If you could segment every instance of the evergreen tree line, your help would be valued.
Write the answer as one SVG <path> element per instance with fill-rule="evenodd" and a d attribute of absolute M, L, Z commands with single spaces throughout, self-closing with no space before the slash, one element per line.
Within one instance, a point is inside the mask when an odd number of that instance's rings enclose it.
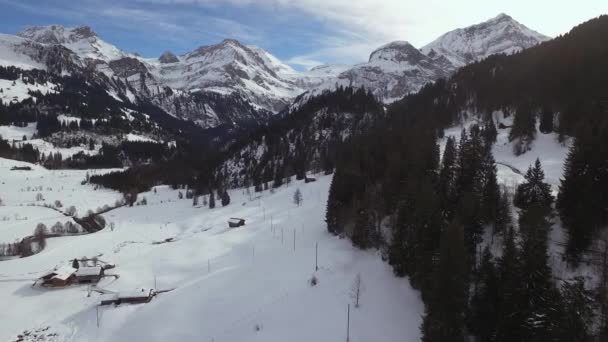
<path fill-rule="evenodd" d="M 295 175 L 298 180 L 304 179 L 306 172 L 311 170 L 329 173 L 333 171 L 338 146 L 350 135 L 356 135 L 368 129 L 373 121 L 383 116 L 383 108 L 370 93 L 363 89 L 340 88 L 333 92 L 326 92 L 311 98 L 289 113 L 283 115 L 270 123 L 242 136 L 226 151 L 224 164 L 216 172 L 231 186 L 253 186 L 259 192 L 271 182 L 276 186 L 281 186 L 287 177 Z"/>

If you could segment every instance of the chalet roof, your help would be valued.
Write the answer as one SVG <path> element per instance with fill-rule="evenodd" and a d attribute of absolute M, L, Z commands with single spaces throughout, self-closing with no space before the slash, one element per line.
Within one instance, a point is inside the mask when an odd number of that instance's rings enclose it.
<path fill-rule="evenodd" d="M 100 275 L 102 271 L 102 267 L 100 266 L 96 266 L 92 267 L 80 267 L 80 268 L 76 270 L 76 275 L 77 277 L 86 276 L 95 276 Z"/>
<path fill-rule="evenodd" d="M 76 269 L 68 265 L 64 265 L 52 272 L 52 273 L 56 274 L 50 279 L 66 280 L 71 276 L 77 271 Z"/>

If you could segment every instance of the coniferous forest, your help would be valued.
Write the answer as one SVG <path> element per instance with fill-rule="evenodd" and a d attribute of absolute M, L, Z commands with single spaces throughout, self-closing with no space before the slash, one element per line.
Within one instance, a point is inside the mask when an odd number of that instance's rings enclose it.
<path fill-rule="evenodd" d="M 420 289 L 426 308 L 422 327 L 423 341 L 464 341 L 475 335 L 482 341 L 602 341 L 608 339 L 608 304 L 603 286 L 591 289 L 582 278 L 556 280 L 551 270 L 548 254 L 549 233 L 553 225 L 562 224 L 567 232 L 566 261 L 573 267 L 581 263 L 600 265 L 602 278 L 606 276 L 606 262 L 602 263 L 599 232 L 608 225 L 608 88 L 608 45 L 590 37 L 608 37 L 608 16 L 603 16 L 576 27 L 568 34 L 513 55 L 497 55 L 463 68 L 451 78 L 434 83 L 390 106 L 385 120 L 343 146 L 337 159 L 327 205 L 326 222 L 330 233 L 349 236 L 354 246 L 380 248 L 397 276 L 407 276 L 414 287 Z M 491 150 L 497 131 L 492 115 L 496 110 L 514 119 L 509 138 L 513 143 L 515 155 L 525 153 L 535 139 L 537 123 L 541 132 L 558 132 L 561 139 L 573 138 L 557 199 L 545 181 L 542 164 L 538 160 L 525 173 L 525 180 L 512 194 L 499 186 L 496 177 L 496 166 Z M 462 131 L 460 141 L 448 137 L 442 156 L 438 144 L 444 129 L 474 116 L 480 122 Z M 502 248 L 491 250 L 489 241 L 502 240 Z"/>

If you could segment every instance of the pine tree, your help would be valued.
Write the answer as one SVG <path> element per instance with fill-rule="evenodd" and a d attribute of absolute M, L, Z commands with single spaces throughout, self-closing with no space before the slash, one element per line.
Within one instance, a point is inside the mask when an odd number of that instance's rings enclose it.
<path fill-rule="evenodd" d="M 522 211 L 519 222 L 522 239 L 521 255 L 522 261 L 522 282 L 525 306 L 521 307 L 520 311 L 524 314 L 522 328 L 527 341 L 543 341 L 556 339 L 560 336 L 558 324 L 562 305 L 559 292 L 553 283 L 547 248 L 548 233 L 550 229 L 550 223 L 547 218 L 548 213 L 543 203 L 533 203 Z"/>
<path fill-rule="evenodd" d="M 504 187 L 500 190 L 498 207 L 496 221 L 492 235 L 503 232 L 512 224 L 511 205 L 510 206 L 511 200 L 507 189 L 508 188 Z"/>
<path fill-rule="evenodd" d="M 496 224 L 498 215 L 500 196 L 500 191 L 497 180 L 497 171 L 494 159 L 490 150 L 486 148 L 481 164 L 477 170 L 474 182 L 475 191 L 478 197 L 480 205 L 480 218 L 484 224 Z"/>
<path fill-rule="evenodd" d="M 573 279 L 562 283 L 561 292 L 563 299 L 563 316 L 559 323 L 560 326 L 559 333 L 561 341 L 571 341 L 590 342 L 593 340 L 591 334 L 595 317 L 595 310 L 597 306 L 596 300 L 591 292 L 585 288 L 585 280 L 581 277 L 577 277 Z"/>
<path fill-rule="evenodd" d="M 210 190 L 209 199 L 209 208 L 211 209 L 215 208 L 215 198 L 214 191 L 212 190 Z"/>
<path fill-rule="evenodd" d="M 500 300 L 499 295 L 499 278 L 497 269 L 492 259 L 492 254 L 487 246 L 483 251 L 481 264 L 478 271 L 479 279 L 475 287 L 475 292 L 470 302 L 471 310 L 469 322 L 471 332 L 477 336 L 480 342 L 490 342 L 494 340 L 495 335 L 498 322 L 497 308 Z"/>
<path fill-rule="evenodd" d="M 363 249 L 369 248 L 371 244 L 371 232 L 373 227 L 366 209 L 361 208 L 357 212 L 355 222 L 351 239 L 354 246 Z"/>
<path fill-rule="evenodd" d="M 221 195 L 221 202 L 222 206 L 226 206 L 230 204 L 230 197 L 227 191 L 225 190 L 224 190 Z"/>
<path fill-rule="evenodd" d="M 302 195 L 302 194 L 299 188 L 298 187 L 294 193 L 293 198 L 294 205 L 295 203 L 298 207 L 299 206 L 301 205 L 303 200 Z"/>
<path fill-rule="evenodd" d="M 326 216 L 325 220 L 327 225 L 327 228 L 329 232 L 337 235 L 341 233 L 342 231 L 341 225 L 339 223 L 339 213 L 341 205 L 338 199 L 339 176 L 337 172 L 333 175 L 329 191 L 327 203 Z"/>
<path fill-rule="evenodd" d="M 553 132 L 553 128 L 554 114 L 549 108 L 544 108 L 541 113 L 539 128 L 539 131 L 544 134 L 547 134 Z"/>
<path fill-rule="evenodd" d="M 441 167 L 437 186 L 437 190 L 441 199 L 443 210 L 443 214 L 445 218 L 451 217 L 451 209 L 454 203 L 452 203 L 455 191 L 456 165 L 456 160 L 458 152 L 456 148 L 455 138 L 451 136 L 447 138 L 446 144 L 441 163 Z"/>
<path fill-rule="evenodd" d="M 534 204 L 538 204 L 548 209 L 553 201 L 553 196 L 551 193 L 551 186 L 543 181 L 545 176 L 539 159 L 537 157 L 534 167 L 530 166 L 525 176 L 525 182 L 518 186 L 515 194 L 514 201 L 515 207 L 524 208 Z"/>
<path fill-rule="evenodd" d="M 452 223 L 441 238 L 441 245 L 438 264 L 434 275 L 433 288 L 426 306 L 426 311 L 421 329 L 423 342 L 448 341 L 460 342 L 465 340 L 465 332 L 464 315 L 466 304 L 466 255 L 464 245 L 463 225 Z"/>
<path fill-rule="evenodd" d="M 519 106 L 515 114 L 512 128 L 509 135 L 509 141 L 514 141 L 514 153 L 517 155 L 523 154 L 529 150 L 531 144 L 535 138 L 536 128 L 536 119 L 529 104 Z"/>
<path fill-rule="evenodd" d="M 560 218 L 568 232 L 567 253 L 572 261 L 577 261 L 583 251 L 590 246 L 593 234 L 597 232 L 608 224 L 608 192 L 602 189 L 608 189 L 608 122 L 604 128 L 585 133 L 576 138 L 570 149 L 565 163 L 564 174 L 559 189 L 559 193 L 556 207 L 559 211 Z"/>
<path fill-rule="evenodd" d="M 523 341 L 525 337 L 522 330 L 523 316 L 521 309 L 525 305 L 523 296 L 522 281 L 522 270 L 520 254 L 515 241 L 515 233 L 513 228 L 510 228 L 505 231 L 503 242 L 504 241 L 502 256 L 499 260 L 498 264 L 499 280 L 499 302 L 497 307 L 498 315 L 498 321 L 495 341 L 500 342 Z"/>

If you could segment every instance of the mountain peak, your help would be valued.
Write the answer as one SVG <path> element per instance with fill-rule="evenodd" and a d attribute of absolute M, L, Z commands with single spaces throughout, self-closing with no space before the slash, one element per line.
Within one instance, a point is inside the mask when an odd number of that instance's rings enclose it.
<path fill-rule="evenodd" d="M 490 21 L 501 20 L 513 20 L 513 18 L 507 14 L 503 13 L 499 13 L 497 16 L 491 19 L 490 20 Z"/>
<path fill-rule="evenodd" d="M 179 62 L 179 60 L 175 54 L 174 54 L 170 51 L 166 51 L 162 53 L 163 54 L 159 57 L 159 61 L 164 64 L 167 63 L 172 63 Z"/>
<path fill-rule="evenodd" d="M 506 14 L 500 13 L 499 15 L 484 22 L 447 32 L 434 41 L 422 48 L 422 52 L 430 56 L 444 55 L 456 68 L 495 54 L 505 53 L 510 54 L 535 45 L 550 38 L 528 28 Z"/>
<path fill-rule="evenodd" d="M 397 62 L 406 61 L 415 63 L 420 57 L 424 57 L 421 52 L 407 41 L 395 41 L 384 45 L 378 48 L 371 53 L 369 58 L 369 62 L 377 60 L 387 60 Z"/>

